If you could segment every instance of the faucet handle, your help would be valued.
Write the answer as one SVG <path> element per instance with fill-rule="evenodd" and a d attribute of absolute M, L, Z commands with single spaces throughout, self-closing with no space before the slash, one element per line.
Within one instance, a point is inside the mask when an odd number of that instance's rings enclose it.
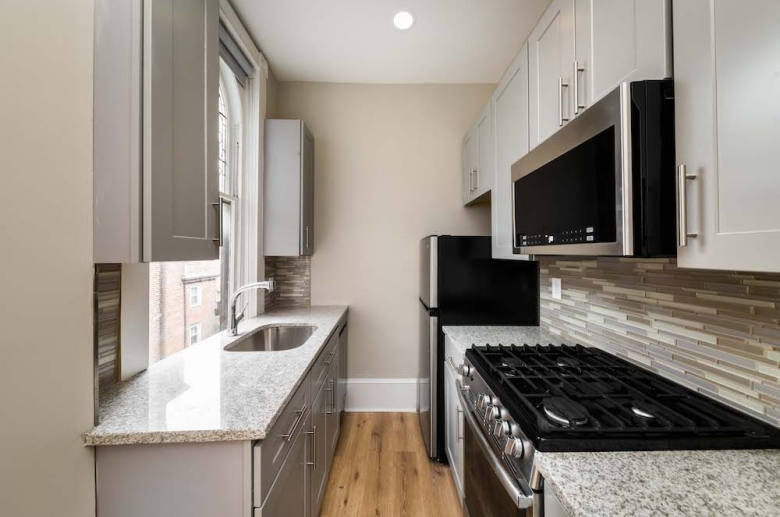
<path fill-rule="evenodd" d="M 235 317 L 236 325 L 243 319 L 245 315 L 245 311 L 248 306 L 248 303 L 243 306 L 243 307 L 240 311 Z"/>

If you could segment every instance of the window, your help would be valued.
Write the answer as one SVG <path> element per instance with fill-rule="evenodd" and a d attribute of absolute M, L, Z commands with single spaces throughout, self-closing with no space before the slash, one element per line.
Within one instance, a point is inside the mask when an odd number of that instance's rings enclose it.
<path fill-rule="evenodd" d="M 197 262 L 185 262 L 184 265 L 184 276 L 194 276 L 196 275 L 197 267 Z"/>
<path fill-rule="evenodd" d="M 189 330 L 189 345 L 193 345 L 201 340 L 201 323 L 190 325 Z"/>
<path fill-rule="evenodd" d="M 229 298 L 236 273 L 235 257 L 239 256 L 236 249 L 235 230 L 238 230 L 237 217 L 240 212 L 240 188 L 242 120 L 246 93 L 231 70 L 221 60 L 220 65 L 219 110 L 219 184 L 222 201 L 222 211 L 223 246 L 219 249 L 220 260 L 154 263 L 150 264 L 149 364 L 153 363 L 226 329 L 228 319 L 227 304 L 222 301 Z"/>
<path fill-rule="evenodd" d="M 189 299 L 190 307 L 199 307 L 202 303 L 202 287 L 199 285 L 190 285 L 189 288 Z"/>

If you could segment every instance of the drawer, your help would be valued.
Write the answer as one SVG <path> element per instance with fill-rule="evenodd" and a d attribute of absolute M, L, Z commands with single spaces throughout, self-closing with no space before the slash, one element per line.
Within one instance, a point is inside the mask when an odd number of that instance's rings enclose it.
<path fill-rule="evenodd" d="M 465 358 L 465 354 L 461 352 L 459 348 L 453 343 L 449 336 L 445 336 L 445 355 L 444 353 L 445 366 L 451 369 L 456 377 L 456 378 L 460 377 L 457 371 L 458 366 L 464 363 Z"/>
<path fill-rule="evenodd" d="M 254 488 L 253 502 L 255 507 L 261 507 L 299 432 L 306 431 L 302 429 L 308 410 L 311 405 L 309 386 L 309 377 L 307 377 L 297 390 L 264 440 L 257 443 L 253 448 L 253 484 Z"/>
<path fill-rule="evenodd" d="M 334 331 L 330 338 L 315 362 L 310 374 L 311 378 L 311 396 L 313 401 L 326 381 L 330 372 L 330 366 L 337 351 L 339 340 L 338 332 Z"/>

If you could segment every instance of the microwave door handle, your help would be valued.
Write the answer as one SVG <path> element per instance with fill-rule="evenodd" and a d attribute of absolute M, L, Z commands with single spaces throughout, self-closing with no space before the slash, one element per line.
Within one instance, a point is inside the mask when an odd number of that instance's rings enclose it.
<path fill-rule="evenodd" d="M 682 164 L 677 167 L 677 198 L 678 230 L 678 246 L 683 247 L 687 246 L 687 241 L 690 236 L 692 238 L 697 237 L 697 233 L 688 232 L 687 223 L 687 181 L 697 179 L 697 174 L 687 174 L 686 169 L 686 165 Z"/>

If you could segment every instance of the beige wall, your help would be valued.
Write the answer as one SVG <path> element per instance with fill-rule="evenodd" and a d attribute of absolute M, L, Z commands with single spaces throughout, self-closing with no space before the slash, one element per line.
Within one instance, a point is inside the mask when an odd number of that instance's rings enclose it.
<path fill-rule="evenodd" d="M 14 0 L 3 2 L 0 11 L 3 29 L 0 33 L 0 185 L 0 277 L 0 323 L 2 327 L 0 377 L 0 514 L 17 517 L 55 515 L 66 517 L 94 516 L 94 465 L 92 451 L 84 447 L 81 435 L 92 427 L 93 394 L 92 343 L 92 88 L 93 0 L 38 2 Z"/>
<path fill-rule="evenodd" d="M 281 83 L 279 95 L 280 114 L 284 118 L 303 118 L 315 136 L 316 171 L 315 202 L 315 252 L 312 258 L 312 304 L 350 304 L 350 377 L 401 378 L 417 377 L 418 349 L 418 297 L 419 239 L 430 234 L 489 235 L 489 207 L 464 208 L 461 204 L 460 140 L 493 91 L 493 85 L 367 85 L 311 83 Z"/>
<path fill-rule="evenodd" d="M 280 118 L 279 112 L 279 91 L 280 85 L 270 68 L 269 70 L 268 78 L 266 82 L 266 118 L 271 119 Z"/>

